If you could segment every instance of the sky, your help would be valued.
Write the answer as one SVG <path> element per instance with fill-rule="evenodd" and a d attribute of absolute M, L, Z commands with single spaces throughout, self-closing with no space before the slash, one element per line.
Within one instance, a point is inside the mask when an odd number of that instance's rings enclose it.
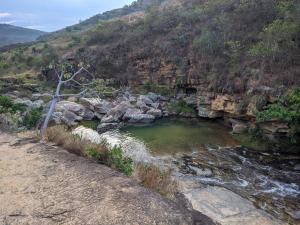
<path fill-rule="evenodd" d="M 133 2 L 133 0 L 0 0 L 0 23 L 4 23 L 19 26 L 46 31 L 54 31 L 77 23 L 81 20 L 84 20 L 94 15 L 113 9 L 120 8 Z"/>

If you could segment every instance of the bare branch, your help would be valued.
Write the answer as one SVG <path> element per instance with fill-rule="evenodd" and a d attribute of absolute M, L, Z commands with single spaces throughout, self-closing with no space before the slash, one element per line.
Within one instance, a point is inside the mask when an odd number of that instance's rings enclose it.
<path fill-rule="evenodd" d="M 87 89 L 83 90 L 82 92 L 75 94 L 66 94 L 58 95 L 58 97 L 73 97 L 80 96 L 84 95 L 87 91 Z"/>
<path fill-rule="evenodd" d="M 73 79 L 85 69 L 82 67 L 80 69 L 71 76 L 72 77 L 64 81 L 61 82 L 66 83 L 70 81 L 75 80 Z"/>

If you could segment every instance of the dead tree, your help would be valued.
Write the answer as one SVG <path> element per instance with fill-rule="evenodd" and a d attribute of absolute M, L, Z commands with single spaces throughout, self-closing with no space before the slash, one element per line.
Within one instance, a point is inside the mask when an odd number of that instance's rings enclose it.
<path fill-rule="evenodd" d="M 80 69 L 73 73 L 70 77 L 71 78 L 66 78 L 65 74 L 63 70 L 59 72 L 55 69 L 54 70 L 57 76 L 58 80 L 58 81 L 55 93 L 54 92 L 50 106 L 50 107 L 47 113 L 41 129 L 40 132 L 43 138 L 48 127 L 49 122 L 55 109 L 55 107 L 60 98 L 65 97 L 76 97 L 83 96 L 87 91 L 87 89 L 85 89 L 79 93 L 75 94 L 60 94 L 61 88 L 63 85 L 70 84 L 74 84 L 78 87 L 84 87 L 89 85 L 92 84 L 92 81 L 88 82 L 82 82 L 78 80 L 78 77 L 84 72 L 88 74 L 92 79 L 91 80 L 95 79 L 94 78 L 92 74 L 87 70 L 83 67 L 80 68 Z"/>

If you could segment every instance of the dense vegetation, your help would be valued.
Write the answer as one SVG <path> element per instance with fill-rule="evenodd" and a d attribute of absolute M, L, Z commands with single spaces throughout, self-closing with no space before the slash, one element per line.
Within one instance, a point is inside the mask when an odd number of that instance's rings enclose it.
<path fill-rule="evenodd" d="M 139 1 L 128 7 L 95 17 L 69 29 L 58 32 L 54 36 L 46 38 L 33 46 L 27 46 L 15 49 L 2 53 L 0 57 L 0 71 L 21 71 L 48 65 L 52 62 L 65 57 L 74 59 L 78 62 L 83 61 L 91 66 L 91 71 L 101 78 L 115 78 L 122 83 L 138 84 L 147 83 L 171 86 L 180 85 L 206 83 L 206 87 L 214 91 L 232 93 L 242 93 L 254 85 L 275 85 L 296 86 L 300 84 L 298 73 L 299 63 L 300 27 L 299 22 L 300 4 L 297 0 L 251 0 L 247 1 L 235 0 L 218 0 L 214 1 L 192 0 L 185 0 L 181 7 L 162 7 L 158 4 L 162 1 Z M 131 12 L 146 9 L 144 16 L 130 23 L 125 19 L 116 19 L 115 16 L 126 15 Z"/>

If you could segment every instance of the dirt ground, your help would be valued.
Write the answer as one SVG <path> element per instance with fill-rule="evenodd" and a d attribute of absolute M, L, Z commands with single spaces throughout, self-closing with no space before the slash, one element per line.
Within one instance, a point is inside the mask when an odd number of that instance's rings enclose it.
<path fill-rule="evenodd" d="M 107 225 L 112 224 L 132 225 L 137 224 L 197 224 L 202 225 L 211 224 L 206 218 L 198 217 L 198 222 L 195 221 L 196 216 L 176 204 L 141 186 L 135 181 L 105 166 L 97 164 L 87 159 L 69 153 L 62 149 L 53 146 L 35 142 L 31 139 L 18 138 L 4 133 L 0 133 L 0 224 L 11 225 L 20 224 L 41 225 L 45 224 L 92 225 L 103 224 Z"/>

